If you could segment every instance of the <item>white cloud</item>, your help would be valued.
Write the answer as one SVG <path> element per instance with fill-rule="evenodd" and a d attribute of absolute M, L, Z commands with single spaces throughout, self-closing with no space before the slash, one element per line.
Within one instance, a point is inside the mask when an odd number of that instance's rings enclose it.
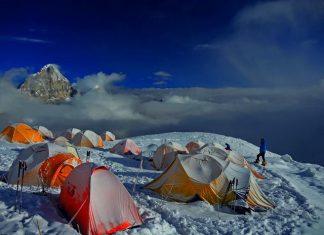
<path fill-rule="evenodd" d="M 164 71 L 160 70 L 162 71 L 158 71 L 154 73 L 154 75 L 160 77 L 165 78 L 169 78 L 173 76 L 168 72 Z"/>
<path fill-rule="evenodd" d="M 149 78 L 154 80 L 153 85 L 156 86 L 166 86 L 171 79 L 173 75 L 168 72 L 161 70 L 160 71 L 156 71 L 153 75 L 155 76 Z"/>
<path fill-rule="evenodd" d="M 21 37 L 11 37 L 12 40 L 24 42 L 37 43 L 45 44 L 49 44 L 53 43 L 52 41 L 40 39 L 35 38 Z"/>
<path fill-rule="evenodd" d="M 116 73 L 108 74 L 102 73 L 104 72 L 100 72 L 92 75 L 88 75 L 81 79 L 78 79 L 76 86 L 77 90 L 83 93 L 87 92 L 91 90 L 102 90 L 106 91 L 113 87 L 113 83 L 121 81 L 125 79 L 125 75 Z"/>
<path fill-rule="evenodd" d="M 152 84 L 158 86 L 165 85 L 168 83 L 164 80 L 159 80 L 157 81 L 156 81 Z"/>

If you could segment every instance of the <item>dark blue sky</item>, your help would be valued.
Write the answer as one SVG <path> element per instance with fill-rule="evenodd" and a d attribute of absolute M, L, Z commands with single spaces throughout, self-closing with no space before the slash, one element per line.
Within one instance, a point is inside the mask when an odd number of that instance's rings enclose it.
<path fill-rule="evenodd" d="M 47 63 L 55 63 L 60 65 L 65 75 L 71 79 L 102 71 L 107 73 L 114 72 L 119 72 L 127 74 L 127 79 L 124 84 L 131 87 L 150 87 L 154 81 L 149 79 L 156 71 L 166 71 L 172 75 L 172 79 L 167 85 L 172 87 L 209 86 L 213 87 L 237 84 L 229 74 L 222 74 L 221 70 L 217 74 L 209 68 L 213 66 L 210 62 L 209 55 L 196 49 L 197 45 L 203 44 L 225 35 L 232 20 L 239 10 L 256 1 L 148 1 L 129 1 L 125 0 L 107 1 L 17 1 L 9 0 L 0 2 L 0 49 L 2 57 L 0 64 L 0 70 L 4 71 L 13 67 L 29 67 L 33 73 Z"/>
<path fill-rule="evenodd" d="M 0 51 L 2 58 L 0 62 L 0 72 L 15 67 L 29 67 L 31 72 L 35 72 L 48 63 L 55 63 L 61 66 L 63 73 L 71 80 L 101 71 L 106 73 L 117 72 L 126 74 L 126 80 L 121 84 L 127 87 L 225 87 L 229 86 L 242 87 L 293 87 L 318 85 L 324 76 L 324 42 L 324 11 L 323 1 L 289 0 L 263 1 L 259 0 L 204 1 L 198 0 L 179 1 L 175 0 L 152 1 L 146 0 L 135 1 L 131 0 L 97 1 L 31 1 L 5 0 L 0 2 Z M 159 70 L 172 76 L 154 76 Z"/>

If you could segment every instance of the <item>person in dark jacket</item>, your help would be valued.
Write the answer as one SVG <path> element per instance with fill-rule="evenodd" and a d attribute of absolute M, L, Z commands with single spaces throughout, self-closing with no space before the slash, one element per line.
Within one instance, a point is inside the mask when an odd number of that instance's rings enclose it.
<path fill-rule="evenodd" d="M 256 158 L 255 163 L 259 163 L 260 162 L 259 158 L 262 157 L 262 165 L 264 165 L 265 167 L 266 163 L 265 158 L 266 148 L 265 139 L 263 138 L 261 138 L 260 146 L 259 150 L 259 154 L 257 156 L 257 160 Z"/>
<path fill-rule="evenodd" d="M 225 143 L 225 147 L 226 145 L 225 149 L 229 151 L 231 151 L 231 147 L 230 146 L 228 143 Z"/>

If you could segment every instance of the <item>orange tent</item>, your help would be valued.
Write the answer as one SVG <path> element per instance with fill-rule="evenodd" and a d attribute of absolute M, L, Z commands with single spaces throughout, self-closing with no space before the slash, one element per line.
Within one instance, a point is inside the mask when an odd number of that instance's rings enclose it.
<path fill-rule="evenodd" d="M 123 185 L 113 173 L 104 166 L 99 166 L 93 163 L 85 163 L 76 167 L 66 179 L 60 193 L 59 202 L 60 205 L 67 215 L 71 218 L 71 222 L 78 225 L 82 234 L 110 234 L 127 229 L 133 226 L 142 224 L 142 220 L 131 196 Z"/>
<path fill-rule="evenodd" d="M 39 132 L 35 130 L 31 127 L 25 124 L 21 123 L 16 123 L 18 124 L 13 124 L 5 128 L 0 134 L 0 138 L 6 139 L 7 141 L 25 144 L 35 143 L 40 142 L 44 142 L 44 140 L 42 136 Z"/>
<path fill-rule="evenodd" d="M 82 163 L 81 160 L 70 153 L 61 153 L 50 158 L 42 163 L 39 169 L 39 176 L 40 174 L 44 185 L 48 186 L 49 187 L 58 187 L 62 186 L 66 178 L 74 168 Z"/>

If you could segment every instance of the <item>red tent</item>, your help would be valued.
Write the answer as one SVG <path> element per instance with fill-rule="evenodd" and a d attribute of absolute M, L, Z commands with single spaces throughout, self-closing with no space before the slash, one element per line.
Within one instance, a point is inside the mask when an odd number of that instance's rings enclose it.
<path fill-rule="evenodd" d="M 93 163 L 84 163 L 75 168 L 66 179 L 62 188 L 59 200 L 61 206 L 74 223 L 78 224 L 79 227 L 82 234 L 111 234 L 121 230 L 124 230 L 133 226 L 142 224 L 142 220 L 131 196 L 123 185 L 113 173 L 104 166 L 99 166 Z"/>

